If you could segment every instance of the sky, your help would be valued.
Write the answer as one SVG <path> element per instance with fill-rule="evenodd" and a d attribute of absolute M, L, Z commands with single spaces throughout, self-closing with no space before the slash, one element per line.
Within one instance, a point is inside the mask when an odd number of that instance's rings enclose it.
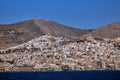
<path fill-rule="evenodd" d="M 33 19 L 36 15 L 37 16 L 41 19 L 54 21 L 61 24 L 77 28 L 84 29 L 91 29 L 100 27 L 113 22 L 120 22 L 120 0 L 0 0 L 0 24 L 10 24 L 12 23 L 24 21 Z"/>

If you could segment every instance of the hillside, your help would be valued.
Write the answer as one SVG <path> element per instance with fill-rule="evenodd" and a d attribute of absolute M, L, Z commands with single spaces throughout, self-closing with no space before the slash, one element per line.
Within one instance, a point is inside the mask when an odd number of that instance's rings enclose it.
<path fill-rule="evenodd" d="M 120 22 L 114 22 L 116 23 L 112 23 L 99 28 L 87 34 L 82 36 L 82 38 L 86 38 L 91 35 L 92 36 L 96 38 L 105 38 L 114 39 L 120 37 Z"/>
<path fill-rule="evenodd" d="M 32 19 L 34 20 L 30 20 L 22 22 L 12 24 L 4 25 L 0 25 L 0 49 L 3 49 L 11 46 L 15 46 L 19 44 L 21 44 L 35 38 L 40 36 L 44 34 L 48 34 L 49 33 L 55 36 L 60 36 L 68 38 L 77 37 L 79 37 L 91 31 L 87 30 L 78 29 L 66 26 L 60 24 L 52 21 L 41 20 L 37 19 Z"/>
<path fill-rule="evenodd" d="M 60 37 L 56 37 L 51 35 L 44 35 L 22 44 L 17 46 L 13 46 L 4 50 L 0 50 L 0 72 L 9 71 L 55 71 L 74 70 L 78 70 L 76 71 L 85 70 L 120 70 L 120 48 L 119 44 L 120 42 L 120 38 L 116 39 L 103 39 L 99 40 L 91 37 L 92 38 L 82 41 L 76 42 L 72 42 L 68 39 Z"/>

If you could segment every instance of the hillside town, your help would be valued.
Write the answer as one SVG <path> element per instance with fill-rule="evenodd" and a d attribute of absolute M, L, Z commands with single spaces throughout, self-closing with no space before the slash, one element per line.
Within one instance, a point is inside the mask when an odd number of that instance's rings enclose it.
<path fill-rule="evenodd" d="M 61 37 L 56 37 L 51 35 L 51 34 L 48 34 L 41 36 L 38 38 L 32 39 L 32 40 L 17 46 L 10 47 L 3 50 L 0 50 L 0 72 L 9 71 L 55 71 L 74 70 L 119 70 L 120 68 L 120 38 L 112 39 L 104 39 L 94 38 L 91 36 L 87 37 L 87 39 L 83 39 L 73 40 Z"/>

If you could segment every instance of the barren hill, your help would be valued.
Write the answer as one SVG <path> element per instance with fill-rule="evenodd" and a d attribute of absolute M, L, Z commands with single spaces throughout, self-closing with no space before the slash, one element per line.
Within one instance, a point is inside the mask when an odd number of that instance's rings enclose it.
<path fill-rule="evenodd" d="M 112 23 L 99 28 L 89 33 L 82 36 L 82 38 L 87 38 L 88 36 L 92 36 L 96 38 L 106 38 L 113 39 L 119 37 L 120 37 L 120 22 L 114 22 L 116 23 Z"/>
<path fill-rule="evenodd" d="M 55 36 L 60 36 L 69 38 L 74 37 L 79 37 L 90 32 L 89 30 L 85 30 L 79 29 L 74 28 L 62 25 L 55 22 L 43 20 L 35 19 L 31 20 L 26 21 L 13 24 L 4 25 L 0 25 L 0 49 L 3 49 L 8 47 L 13 46 L 20 44 L 21 44 L 37 37 L 41 36 L 41 35 L 49 33 Z"/>

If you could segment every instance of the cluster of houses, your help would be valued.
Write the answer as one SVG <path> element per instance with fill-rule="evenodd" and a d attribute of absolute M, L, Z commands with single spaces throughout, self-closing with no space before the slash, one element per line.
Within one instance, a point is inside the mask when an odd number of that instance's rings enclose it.
<path fill-rule="evenodd" d="M 71 40 L 61 37 L 56 37 L 49 34 L 36 38 L 26 43 L 24 43 L 20 45 L 8 48 L 4 50 L 0 50 L 0 71 L 53 71 L 72 70 L 119 70 L 120 68 L 120 38 L 114 39 L 102 39 L 94 38 L 91 36 L 84 40 L 71 41 Z"/>

